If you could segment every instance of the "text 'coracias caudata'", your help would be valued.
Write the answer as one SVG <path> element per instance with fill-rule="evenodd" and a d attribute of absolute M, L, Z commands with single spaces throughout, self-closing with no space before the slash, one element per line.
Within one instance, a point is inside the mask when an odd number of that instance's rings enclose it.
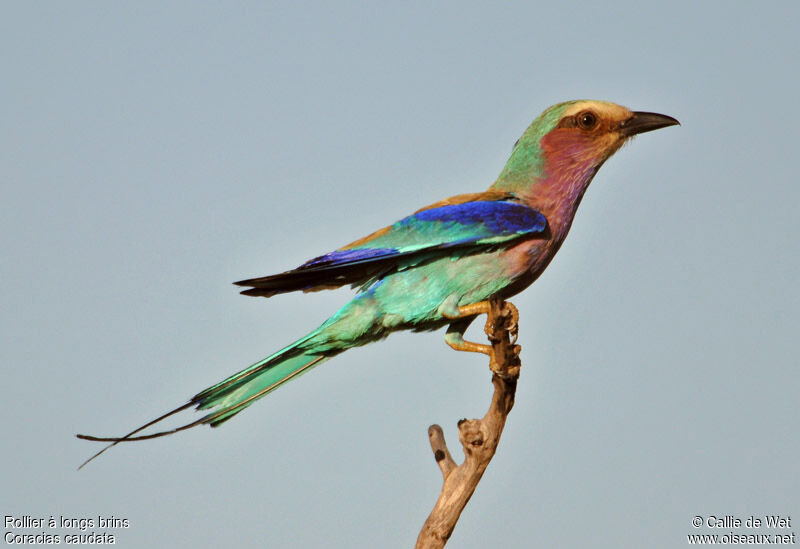
<path fill-rule="evenodd" d="M 634 135 L 678 124 L 676 119 L 660 114 L 633 111 L 610 102 L 581 100 L 553 105 L 536 118 L 516 143 L 507 164 L 489 190 L 446 198 L 367 236 L 284 273 L 241 281 L 244 295 L 268 297 L 292 291 L 313 291 L 351 285 L 359 290 L 356 296 L 316 329 L 268 357 L 202 391 L 184 404 L 122 437 L 78 437 L 112 442 L 87 462 L 118 442 L 153 438 L 203 424 L 218 426 L 278 387 L 345 350 L 377 341 L 398 330 L 429 331 L 448 325 L 445 341 L 455 349 L 468 350 L 470 344 L 461 337 L 475 316 L 475 305 L 493 298 L 508 298 L 528 287 L 544 271 L 564 241 L 584 193 L 600 166 Z M 194 406 L 206 414 L 185 426 L 152 434 L 138 434 L 166 417 Z"/>

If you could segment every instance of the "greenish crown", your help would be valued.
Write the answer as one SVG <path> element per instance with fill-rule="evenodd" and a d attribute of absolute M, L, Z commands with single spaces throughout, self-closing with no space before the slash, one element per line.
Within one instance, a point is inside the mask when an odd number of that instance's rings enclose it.
<path fill-rule="evenodd" d="M 540 144 L 541 139 L 555 127 L 561 119 L 565 109 L 581 100 L 575 100 L 557 104 L 548 108 L 532 122 L 514 146 L 512 153 L 492 189 L 514 191 L 530 185 L 532 179 L 538 179 L 543 176 L 544 160 Z"/>

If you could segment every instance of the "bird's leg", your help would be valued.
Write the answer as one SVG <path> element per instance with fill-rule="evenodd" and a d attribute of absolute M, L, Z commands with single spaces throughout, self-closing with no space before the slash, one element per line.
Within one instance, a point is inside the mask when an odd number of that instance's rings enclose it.
<path fill-rule="evenodd" d="M 492 320 L 489 316 L 492 305 L 489 300 L 479 302 L 459 307 L 442 307 L 441 314 L 446 318 L 454 320 L 470 317 L 481 314 L 487 314 L 487 321 L 485 327 L 485 333 L 491 338 L 494 331 Z M 504 307 L 501 312 L 502 318 L 505 322 L 504 329 L 508 331 L 512 339 L 512 344 L 516 342 L 518 335 L 518 327 L 519 313 L 517 308 L 511 302 L 504 302 Z M 470 323 L 466 323 L 458 335 L 461 336 Z M 448 331 L 449 335 L 452 329 L 456 334 L 458 331 L 454 330 L 455 322 Z"/>
<path fill-rule="evenodd" d="M 445 342 L 452 348 L 457 351 L 474 352 L 485 354 L 491 356 L 492 352 L 492 346 L 463 340 L 463 334 L 474 319 L 475 318 L 469 318 L 453 323 L 449 326 L 445 336 Z"/>
<path fill-rule="evenodd" d="M 519 352 L 519 347 L 515 345 L 518 334 L 518 324 L 519 314 L 517 308 L 509 302 L 503 302 L 503 308 L 499 313 L 495 312 L 496 320 L 502 323 L 502 326 L 495 326 L 491 314 L 493 302 L 487 300 L 459 307 L 455 307 L 452 303 L 447 303 L 442 309 L 442 315 L 446 317 L 457 321 L 450 325 L 445 336 L 446 343 L 456 351 L 476 352 L 488 355 L 490 359 L 490 368 L 495 372 L 498 368 L 498 362 L 495 356 L 493 345 L 481 344 L 464 340 L 463 335 L 475 316 L 479 314 L 487 314 L 487 321 L 485 327 L 485 333 L 493 344 L 498 342 L 495 332 L 498 327 L 507 331 L 511 339 L 510 344 L 515 354 Z"/>

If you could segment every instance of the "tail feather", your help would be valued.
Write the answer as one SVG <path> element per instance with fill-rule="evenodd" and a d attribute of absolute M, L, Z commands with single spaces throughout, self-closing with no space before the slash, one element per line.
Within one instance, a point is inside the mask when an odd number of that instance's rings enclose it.
<path fill-rule="evenodd" d="M 285 383 L 306 372 L 331 357 L 331 353 L 323 354 L 301 354 L 269 366 L 267 370 L 252 374 L 245 380 L 241 380 L 231 387 L 227 387 L 218 393 L 212 393 L 196 406 L 199 410 L 213 408 L 217 410 L 203 417 L 203 422 L 215 427 L 226 421 L 250 405 L 258 399 L 266 395 Z"/>
<path fill-rule="evenodd" d="M 99 437 L 77 434 L 80 439 L 110 443 L 84 462 L 79 469 L 112 447 L 121 442 L 145 440 L 168 435 L 200 425 L 205 424 L 215 427 L 228 420 L 260 398 L 287 382 L 342 351 L 338 350 L 315 353 L 299 348 L 313 333 L 270 356 L 198 393 L 182 406 L 164 414 L 121 437 Z M 137 435 L 142 431 L 172 416 L 193 406 L 198 410 L 212 410 L 201 418 L 173 429 L 142 435 Z"/>

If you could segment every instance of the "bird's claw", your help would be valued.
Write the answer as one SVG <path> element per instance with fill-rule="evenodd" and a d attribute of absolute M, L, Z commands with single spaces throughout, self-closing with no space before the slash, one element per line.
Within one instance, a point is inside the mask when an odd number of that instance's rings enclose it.
<path fill-rule="evenodd" d="M 518 323 L 519 319 L 519 312 L 515 305 L 509 302 L 504 302 L 504 307 L 502 312 L 505 323 L 505 330 L 507 330 L 511 338 L 511 343 L 515 344 L 517 340 L 518 336 L 519 327 Z"/>
<path fill-rule="evenodd" d="M 481 344 L 464 340 L 461 331 L 448 332 L 445 340 L 454 350 L 483 353 L 490 357 L 490 368 L 493 373 L 503 378 L 514 377 L 514 369 L 518 373 L 519 355 L 521 347 L 517 345 L 519 313 L 516 307 L 511 303 L 505 302 L 498 314 L 492 315 L 493 302 L 485 301 L 464 306 L 458 307 L 458 315 L 442 311 L 445 318 L 456 319 L 479 314 L 487 315 L 484 331 L 492 345 Z M 500 332 L 506 332 L 509 336 L 508 344 L 497 346 L 504 340 Z M 498 357 L 498 352 L 505 355 Z"/>
<path fill-rule="evenodd" d="M 519 312 L 515 305 L 509 302 L 504 302 L 504 306 L 499 317 L 495 319 L 496 324 L 492 322 L 491 316 L 487 316 L 487 321 L 484 330 L 489 339 L 493 340 L 496 329 L 500 329 L 508 332 L 510 336 L 512 345 L 516 343 L 518 336 L 519 327 L 518 323 L 519 319 Z"/>

